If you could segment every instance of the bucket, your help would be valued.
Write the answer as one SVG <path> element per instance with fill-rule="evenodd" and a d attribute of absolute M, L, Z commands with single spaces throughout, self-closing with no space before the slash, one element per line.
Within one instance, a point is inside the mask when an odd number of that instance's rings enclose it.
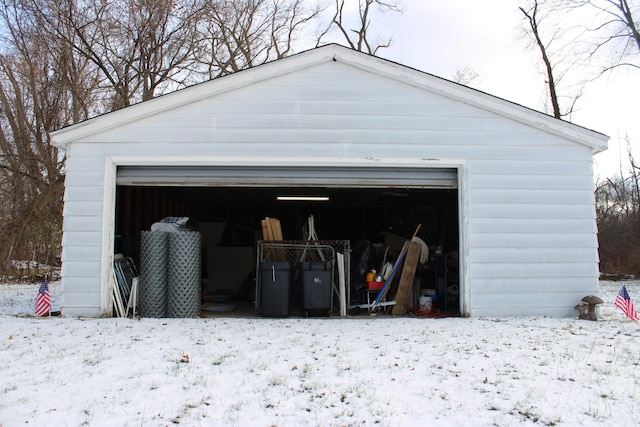
<path fill-rule="evenodd" d="M 419 307 L 421 311 L 426 312 L 431 312 L 432 308 L 432 297 L 430 296 L 420 296 L 419 299 Z"/>

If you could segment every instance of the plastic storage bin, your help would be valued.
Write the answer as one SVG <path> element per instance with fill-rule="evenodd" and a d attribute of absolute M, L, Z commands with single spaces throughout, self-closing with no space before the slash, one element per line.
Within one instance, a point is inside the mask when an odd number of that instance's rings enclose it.
<path fill-rule="evenodd" d="M 306 315 L 329 315 L 331 311 L 332 301 L 332 283 L 333 265 L 332 261 L 319 261 L 317 262 L 303 262 L 299 264 L 299 269 L 302 298 L 302 308 Z"/>
<path fill-rule="evenodd" d="M 260 266 L 260 311 L 263 316 L 270 317 L 288 317 L 290 314 L 290 295 L 291 265 L 287 262 L 263 262 Z"/>

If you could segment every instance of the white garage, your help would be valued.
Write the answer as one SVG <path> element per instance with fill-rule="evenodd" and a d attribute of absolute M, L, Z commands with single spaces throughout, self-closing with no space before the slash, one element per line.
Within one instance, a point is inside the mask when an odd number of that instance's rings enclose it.
<path fill-rule="evenodd" d="M 592 156 L 607 148 L 607 136 L 410 68 L 332 44 L 179 91 L 53 132 L 52 143 L 67 152 L 62 269 L 64 316 L 109 316 L 112 312 L 109 282 L 115 252 L 128 251 L 134 260 L 139 254 L 140 232 L 168 215 L 189 217 L 191 227 L 204 230 L 212 224 L 225 225 L 210 251 L 224 259 L 237 250 L 245 254 L 229 258 L 254 260 L 261 218 L 279 217 L 285 239 L 304 239 L 302 227 L 313 214 L 319 239 L 350 241 L 354 261 L 363 242 L 386 246 L 389 239 L 409 237 L 420 223 L 420 238 L 429 246 L 431 258 L 423 270 L 425 287 L 455 289 L 455 296 L 445 295 L 452 316 L 521 315 L 573 316 L 582 296 L 598 293 L 598 258 Z M 247 262 L 233 261 L 214 273 L 203 266 L 210 283 L 231 274 Z M 323 195 L 324 202 L 275 200 L 280 195 Z"/>

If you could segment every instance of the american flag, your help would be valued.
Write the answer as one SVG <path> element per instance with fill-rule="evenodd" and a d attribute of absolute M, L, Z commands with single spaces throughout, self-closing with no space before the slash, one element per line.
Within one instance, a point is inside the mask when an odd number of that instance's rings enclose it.
<path fill-rule="evenodd" d="M 633 320 L 640 320 L 638 316 L 634 305 L 630 298 L 625 286 L 623 285 L 620 290 L 617 296 L 614 305 L 624 312 L 626 316 Z"/>
<path fill-rule="evenodd" d="M 39 289 L 38 294 L 36 300 L 35 314 L 39 316 L 44 316 L 49 314 L 51 310 L 51 303 L 49 291 L 47 278 L 45 277 Z"/>

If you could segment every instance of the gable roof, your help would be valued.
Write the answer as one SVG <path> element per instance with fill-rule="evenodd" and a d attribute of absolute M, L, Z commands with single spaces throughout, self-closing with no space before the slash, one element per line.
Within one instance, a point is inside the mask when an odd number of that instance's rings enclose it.
<path fill-rule="evenodd" d="M 387 78 L 396 80 L 487 111 L 590 147 L 593 154 L 603 151 L 607 148 L 608 136 L 592 130 L 561 120 L 540 112 L 466 86 L 384 59 L 366 54 L 335 44 L 329 44 L 236 73 L 208 81 L 115 111 L 57 130 L 51 134 L 51 141 L 54 146 L 64 149 L 71 143 L 86 136 L 124 125 L 161 112 L 166 111 L 264 80 L 283 75 L 330 61 L 340 61 L 352 66 Z"/>

